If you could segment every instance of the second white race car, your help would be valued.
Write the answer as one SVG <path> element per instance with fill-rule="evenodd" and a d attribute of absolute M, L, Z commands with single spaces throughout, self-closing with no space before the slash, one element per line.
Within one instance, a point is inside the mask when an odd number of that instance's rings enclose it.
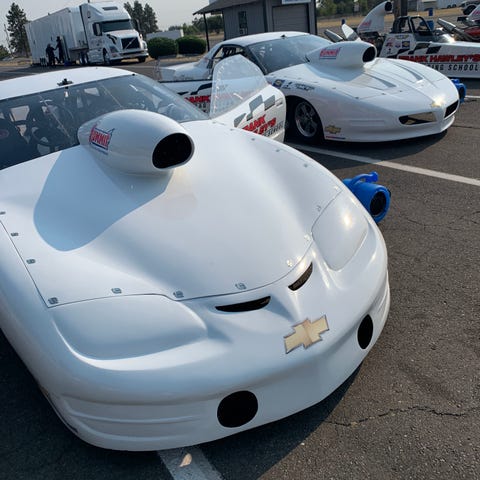
<path fill-rule="evenodd" d="M 459 103 L 458 92 L 450 80 L 442 74 L 424 66 L 407 61 L 376 58 L 377 51 L 373 45 L 365 42 L 345 42 L 337 44 L 316 36 L 295 32 L 274 32 L 236 38 L 222 42 L 214 47 L 198 62 L 160 68 L 160 80 L 173 90 L 194 101 L 200 95 L 204 108 L 208 109 L 209 81 L 214 67 L 228 57 L 241 54 L 258 65 L 270 83 L 278 88 L 285 94 L 287 101 L 287 123 L 290 134 L 304 142 L 316 142 L 322 139 L 341 141 L 368 142 L 398 140 L 440 133 L 452 125 Z"/>

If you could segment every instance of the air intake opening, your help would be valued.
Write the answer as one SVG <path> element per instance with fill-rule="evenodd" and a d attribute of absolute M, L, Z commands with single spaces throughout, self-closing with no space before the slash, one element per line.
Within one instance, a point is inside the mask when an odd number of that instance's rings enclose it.
<path fill-rule="evenodd" d="M 459 102 L 457 101 L 453 103 L 446 108 L 445 117 L 446 118 L 452 114 L 457 110 Z"/>
<path fill-rule="evenodd" d="M 244 312 L 258 310 L 265 307 L 270 301 L 271 297 L 267 296 L 262 298 L 246 302 L 220 306 L 216 306 L 215 308 L 220 311 L 227 312 Z"/>
<path fill-rule="evenodd" d="M 381 191 L 380 191 L 376 193 L 375 193 L 370 203 L 370 212 L 373 217 L 375 217 L 379 215 L 384 212 L 385 209 L 387 204 L 387 199 L 385 193 Z"/>
<path fill-rule="evenodd" d="M 358 341 L 359 345 L 362 349 L 366 349 L 370 343 L 373 335 L 373 322 L 370 316 L 368 314 L 362 321 L 358 329 L 357 336 Z"/>
<path fill-rule="evenodd" d="M 225 427 L 230 428 L 239 427 L 246 424 L 254 418 L 258 410 L 258 402 L 256 397 L 252 392 L 246 391 L 240 391 L 229 395 L 222 400 L 219 405 L 217 411 L 217 417 L 220 424 Z"/>
<path fill-rule="evenodd" d="M 402 116 L 399 119 L 400 123 L 404 125 L 416 125 L 435 122 L 436 118 L 432 112 L 426 112 L 422 113 Z"/>
<path fill-rule="evenodd" d="M 193 151 L 193 145 L 189 137 L 183 133 L 173 133 L 162 139 L 155 148 L 152 157 L 152 162 L 155 167 L 159 169 L 168 168 L 184 163 L 189 159 Z"/>
<path fill-rule="evenodd" d="M 305 272 L 293 283 L 288 287 L 290 290 L 295 291 L 301 288 L 308 280 L 312 273 L 313 269 L 313 264 L 311 263 Z"/>
<path fill-rule="evenodd" d="M 372 47 L 368 47 L 365 51 L 362 58 L 363 62 L 369 62 L 375 59 L 376 55 L 376 51 L 375 47 L 371 46 Z"/>

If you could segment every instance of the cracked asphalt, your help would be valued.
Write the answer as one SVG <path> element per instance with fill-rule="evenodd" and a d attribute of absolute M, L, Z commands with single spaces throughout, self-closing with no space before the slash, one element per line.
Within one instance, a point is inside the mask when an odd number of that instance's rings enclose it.
<path fill-rule="evenodd" d="M 287 419 L 222 440 L 201 445 L 200 449 L 225 480 L 412 479 L 480 479 L 480 187 L 357 162 L 320 154 L 309 154 L 342 179 L 375 169 L 380 175 L 379 181 L 392 191 L 391 210 L 380 225 L 389 253 L 389 269 L 392 300 L 390 314 L 381 337 L 365 361 L 345 383 L 324 401 Z M 13 479 L 169 479 L 170 475 L 155 453 L 130 453 L 102 450 L 83 443 L 66 430 L 38 391 L 33 380 L 4 338 L 0 334 L 0 479 Z M 443 135 L 410 141 L 384 144 L 321 146 L 339 154 L 346 152 L 480 180 L 480 128 L 479 124 L 480 100 L 473 99 L 461 106 L 455 125 Z M 468 94 L 480 97 L 480 81 L 467 81 Z M 149 63 L 127 67 L 149 74 Z"/>

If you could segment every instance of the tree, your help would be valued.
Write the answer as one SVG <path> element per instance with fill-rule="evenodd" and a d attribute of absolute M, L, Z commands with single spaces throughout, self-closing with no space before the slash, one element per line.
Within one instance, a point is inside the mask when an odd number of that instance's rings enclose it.
<path fill-rule="evenodd" d="M 223 19 L 222 15 L 212 15 L 207 18 L 208 31 L 215 31 L 218 35 L 222 29 L 223 31 Z"/>
<path fill-rule="evenodd" d="M 8 24 L 7 31 L 8 29 L 10 40 L 10 45 L 13 52 L 23 55 L 27 55 L 29 51 L 28 42 L 25 29 L 25 25 L 28 21 L 25 13 L 16 3 L 12 3 L 9 10 L 6 15 Z"/>
<path fill-rule="evenodd" d="M 158 30 L 157 22 L 155 13 L 151 7 L 147 4 L 145 4 L 145 8 L 138 0 L 134 0 L 133 6 L 128 2 L 124 4 L 124 7 L 133 19 L 137 21 L 139 30 L 143 35 L 154 32 Z"/>
<path fill-rule="evenodd" d="M 317 8 L 317 17 L 326 16 L 340 15 L 355 13 L 365 14 L 382 1 L 383 0 L 358 0 L 358 11 L 355 10 L 353 0 L 322 0 L 316 2 Z"/>
<path fill-rule="evenodd" d="M 158 29 L 156 17 L 155 13 L 149 4 L 145 4 L 144 11 L 144 23 L 145 21 L 146 28 L 145 32 L 148 33 L 156 32 Z"/>
<path fill-rule="evenodd" d="M 223 28 L 223 19 L 221 15 L 212 15 L 206 18 L 209 33 L 210 32 L 214 32 L 219 33 Z M 200 32 L 205 32 L 205 23 L 203 17 L 198 17 L 193 20 L 192 25 Z"/>
<path fill-rule="evenodd" d="M 193 24 L 188 25 L 185 23 L 184 23 L 181 28 L 182 28 L 184 35 L 190 36 L 199 34 L 200 32 L 196 26 L 192 25 Z"/>
<path fill-rule="evenodd" d="M 336 14 L 336 5 L 334 1 L 332 0 L 324 0 L 320 3 L 319 1 L 317 8 L 317 16 L 331 16 Z"/>
<path fill-rule="evenodd" d="M 8 50 L 2 45 L 0 45 L 0 60 L 8 56 L 9 54 Z"/>
<path fill-rule="evenodd" d="M 205 23 L 203 17 L 196 17 L 192 22 L 192 26 L 196 28 L 197 30 L 198 31 L 204 33 L 205 31 Z"/>

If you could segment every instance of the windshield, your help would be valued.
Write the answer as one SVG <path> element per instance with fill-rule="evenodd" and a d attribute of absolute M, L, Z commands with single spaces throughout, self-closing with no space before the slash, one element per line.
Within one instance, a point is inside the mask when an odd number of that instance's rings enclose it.
<path fill-rule="evenodd" d="M 452 43 L 456 43 L 456 42 L 455 38 L 451 35 L 447 33 L 448 34 L 441 34 L 434 40 L 437 41 L 439 43 L 446 43 L 450 44 Z"/>
<path fill-rule="evenodd" d="M 305 55 L 313 50 L 327 46 L 332 43 L 328 40 L 312 35 L 299 35 L 299 36 L 279 38 L 262 42 L 249 46 L 249 52 L 255 59 L 257 64 L 263 69 L 266 74 L 291 66 L 308 62 Z"/>
<path fill-rule="evenodd" d="M 237 54 L 226 58 L 215 66 L 213 76 L 210 111 L 210 117 L 215 118 L 235 108 L 260 91 L 269 85 L 259 68 L 246 58 Z"/>
<path fill-rule="evenodd" d="M 133 30 L 135 29 L 131 20 L 130 19 L 127 19 L 123 20 L 119 20 L 106 22 L 102 22 L 101 24 L 102 32 L 107 32 L 123 30 Z"/>
<path fill-rule="evenodd" d="M 136 75 L 130 75 L 75 85 L 71 84 L 57 89 L 11 99 L 0 100 L 0 169 L 78 145 L 77 130 L 84 123 L 99 116 L 116 110 L 129 109 L 147 110 L 165 115 L 179 122 L 208 119 L 204 113 L 163 86 L 149 78 Z"/>

